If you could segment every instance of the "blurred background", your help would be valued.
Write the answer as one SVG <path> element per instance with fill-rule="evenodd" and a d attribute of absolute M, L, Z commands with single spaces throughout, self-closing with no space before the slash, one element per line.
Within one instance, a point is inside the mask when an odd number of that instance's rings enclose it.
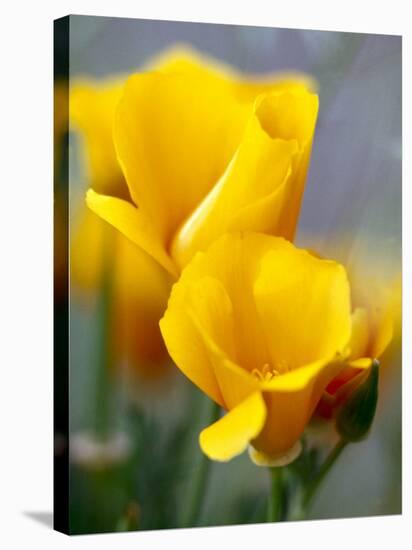
<path fill-rule="evenodd" d="M 289 70 L 302 71 L 315 77 L 319 86 L 320 109 L 296 243 L 345 262 L 351 273 L 366 272 L 375 285 L 386 286 L 401 269 L 401 37 L 316 31 L 79 16 L 70 16 L 70 82 L 82 77 L 100 78 L 134 72 L 156 54 L 177 43 L 183 43 L 250 74 Z M 83 290 L 73 278 L 70 287 L 70 496 L 71 532 L 78 533 L 177 527 L 189 521 L 193 480 L 199 471 L 201 456 L 197 441 L 199 431 L 208 424 L 208 401 L 173 366 L 166 366 L 159 377 L 132 372 L 123 357 L 119 365 L 107 365 L 105 351 L 107 343 L 107 304 L 100 294 Z M 315 519 L 401 513 L 401 364 L 399 347 L 385 361 L 377 413 L 370 437 L 362 443 L 349 445 L 319 491 L 309 517 Z M 223 525 L 264 521 L 269 482 L 266 470 L 254 467 L 245 454 L 227 464 L 210 463 L 210 483 L 197 525 Z M 69 186 L 71 239 L 75 236 L 84 207 L 84 195 L 89 185 L 78 134 L 69 133 L 69 181 L 60 183 Z"/>

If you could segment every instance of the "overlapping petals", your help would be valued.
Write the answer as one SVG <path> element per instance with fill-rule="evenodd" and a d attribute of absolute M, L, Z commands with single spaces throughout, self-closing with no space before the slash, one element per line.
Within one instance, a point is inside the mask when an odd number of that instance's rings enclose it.
<path fill-rule="evenodd" d="M 114 141 L 118 159 L 129 188 L 131 201 L 115 199 L 89 190 L 87 201 L 91 209 L 117 228 L 154 258 L 175 277 L 198 250 L 204 250 L 219 236 L 227 231 L 252 230 L 293 238 L 303 192 L 318 109 L 318 97 L 309 90 L 307 80 L 288 77 L 262 81 L 242 79 L 211 66 L 204 67 L 192 54 L 179 53 L 164 57 L 156 70 L 136 74 L 128 79 L 118 105 L 114 123 Z"/>
<path fill-rule="evenodd" d="M 200 442 L 204 452 L 215 460 L 227 460 L 243 451 L 249 443 L 272 460 L 283 457 L 298 441 L 325 388 L 343 367 L 343 362 L 349 351 L 348 345 L 351 333 L 350 293 L 345 269 L 335 262 L 318 259 L 283 239 L 255 233 L 233 233 L 221 237 L 204 253 L 198 253 L 186 268 L 173 288 L 166 313 L 160 323 L 162 333 L 171 357 L 188 378 L 228 411 L 227 415 L 202 432 Z"/>

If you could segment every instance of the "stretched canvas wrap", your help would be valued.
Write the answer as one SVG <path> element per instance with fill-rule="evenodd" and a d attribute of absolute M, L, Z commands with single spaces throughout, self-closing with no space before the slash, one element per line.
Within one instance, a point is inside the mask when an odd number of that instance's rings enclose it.
<path fill-rule="evenodd" d="M 129 531 L 401 514 L 401 37 L 396 36 L 83 16 L 75 15 L 54 21 L 54 179 L 55 529 L 71 534 Z"/>

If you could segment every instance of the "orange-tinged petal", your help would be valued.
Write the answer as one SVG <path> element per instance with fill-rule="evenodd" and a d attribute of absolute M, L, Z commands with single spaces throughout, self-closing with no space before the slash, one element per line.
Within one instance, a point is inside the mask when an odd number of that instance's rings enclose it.
<path fill-rule="evenodd" d="M 338 373 L 344 365 L 341 359 L 331 357 L 275 378 L 270 382 L 264 384 L 263 394 L 267 408 L 267 418 L 265 426 L 259 436 L 253 443 L 255 448 L 269 456 L 281 456 L 288 452 L 300 438 L 318 403 L 326 386 Z"/>
<path fill-rule="evenodd" d="M 159 237 L 150 221 L 146 218 L 145 214 L 142 210 L 137 208 L 131 203 L 118 198 L 101 195 L 89 189 L 87 193 L 86 200 L 87 204 L 91 210 L 112 225 L 121 231 L 124 235 L 157 261 L 173 276 L 177 276 L 177 271 L 174 265 L 164 249 Z"/>
<path fill-rule="evenodd" d="M 258 435 L 264 424 L 266 416 L 266 409 L 265 404 L 260 392 L 255 392 L 219 420 L 201 432 L 199 439 L 201 448 L 208 457 L 214 460 L 223 461 L 227 461 L 243 452 L 247 447 L 250 441 Z"/>

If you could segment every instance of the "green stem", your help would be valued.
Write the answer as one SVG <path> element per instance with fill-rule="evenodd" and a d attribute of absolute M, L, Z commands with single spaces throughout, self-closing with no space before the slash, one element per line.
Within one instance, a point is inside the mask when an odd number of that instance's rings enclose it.
<path fill-rule="evenodd" d="M 271 480 L 271 490 L 268 499 L 267 522 L 277 522 L 282 520 L 284 509 L 284 491 L 283 468 L 279 467 L 274 467 L 269 469 Z"/>
<path fill-rule="evenodd" d="M 196 475 L 192 485 L 192 490 L 188 500 L 186 518 L 184 522 L 184 527 L 193 527 L 197 526 L 201 516 L 205 493 L 210 471 L 211 461 L 202 453 L 199 466 L 196 472 Z M 220 406 L 211 400 L 211 405 L 209 419 L 209 423 L 212 423 L 218 420 L 220 416 Z"/>
<path fill-rule="evenodd" d="M 306 490 L 303 497 L 303 506 L 306 511 L 309 507 L 313 498 L 322 482 L 344 449 L 348 443 L 348 441 L 342 439 L 341 438 L 332 450 L 327 457 L 325 461 L 322 465 L 316 476 L 309 485 Z"/>
<path fill-rule="evenodd" d="M 110 232 L 106 232 L 104 236 L 103 251 L 103 256 L 102 277 L 96 315 L 99 323 L 98 344 L 96 390 L 95 428 L 97 436 L 104 439 L 107 435 L 109 427 L 111 390 L 110 385 L 110 374 L 112 358 L 111 339 L 111 329 L 110 325 L 111 321 L 112 285 L 111 260 L 111 250 L 112 241 Z"/>

